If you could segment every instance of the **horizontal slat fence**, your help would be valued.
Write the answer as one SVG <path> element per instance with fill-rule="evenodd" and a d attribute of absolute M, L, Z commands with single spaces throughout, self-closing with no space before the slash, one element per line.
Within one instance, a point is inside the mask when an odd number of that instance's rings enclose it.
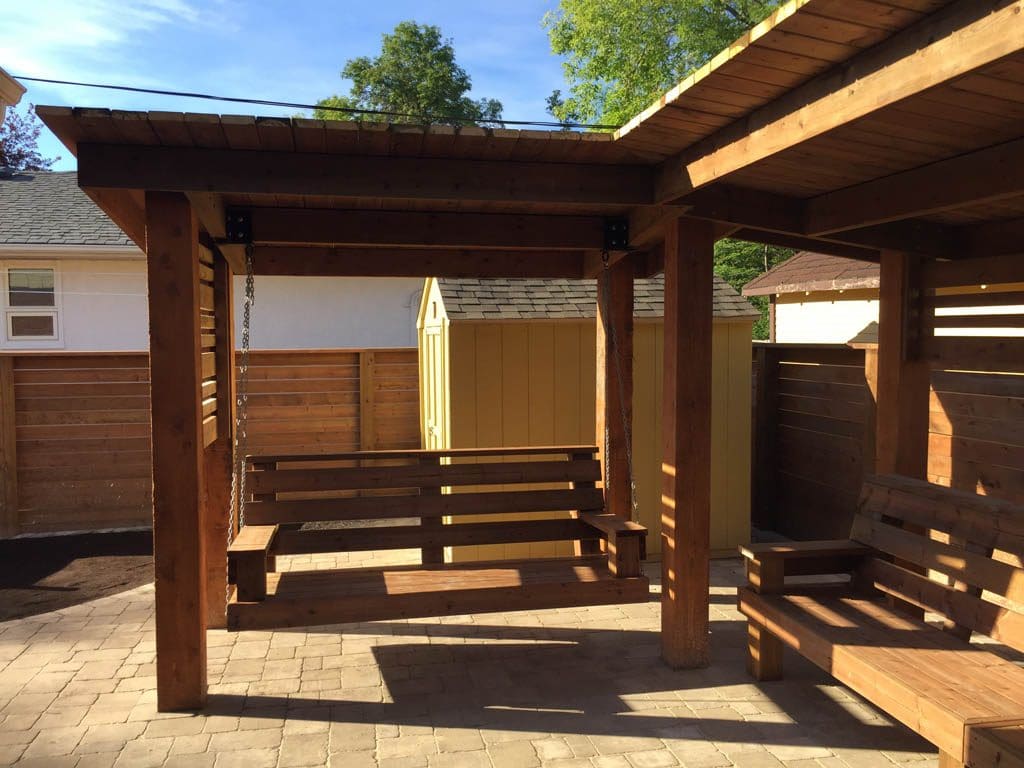
<path fill-rule="evenodd" d="M 0 488 L 0 536 L 150 525 L 151 516 L 150 416 L 148 356 L 143 353 L 0 354 Z M 380 448 L 402 450 L 420 447 L 417 353 L 415 349 L 364 350 L 256 351 L 250 358 L 248 450 L 253 453 L 329 453 Z"/>
<path fill-rule="evenodd" d="M 761 345 L 754 346 L 754 406 L 753 524 L 798 539 L 847 537 L 864 474 L 873 470 L 874 440 L 874 408 L 864 364 L 873 351 L 826 345 Z M 931 374 L 928 471 L 929 481 L 1016 502 L 1024 502 L 1024 374 L 946 370 L 936 365 Z"/>
<path fill-rule="evenodd" d="M 864 351 L 843 346 L 767 345 L 755 345 L 754 458 L 754 525 L 800 539 L 831 538 L 839 528 L 848 532 L 857 505 L 857 494 L 864 472 L 864 457 L 873 450 L 872 435 L 865 425 L 873 421 L 870 394 L 864 377 Z"/>

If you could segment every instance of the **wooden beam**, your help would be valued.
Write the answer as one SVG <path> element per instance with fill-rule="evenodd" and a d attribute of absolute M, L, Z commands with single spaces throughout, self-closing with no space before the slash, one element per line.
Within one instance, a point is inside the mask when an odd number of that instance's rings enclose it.
<path fill-rule="evenodd" d="M 607 205 L 637 205 L 653 203 L 653 170 L 650 166 L 481 160 L 469 159 L 351 155 L 158 146 L 78 144 L 78 172 L 82 186 L 105 188 L 140 188 L 170 191 L 282 195 L 310 195 L 358 198 L 417 199 L 449 201 L 567 203 Z"/>
<path fill-rule="evenodd" d="M 847 231 L 812 236 L 805 231 L 806 201 L 788 196 L 726 184 L 714 184 L 681 198 L 678 203 L 688 216 L 736 225 L 740 229 L 776 233 L 795 240 L 802 238 L 807 244 L 805 249 L 840 255 L 839 249 L 854 248 L 853 254 L 866 249 L 876 252 L 883 248 L 909 251 L 944 257 L 960 256 L 958 231 L 954 228 L 926 221 L 912 220 L 861 227 Z M 830 250 L 829 242 L 836 244 Z"/>
<path fill-rule="evenodd" d="M 13 364 L 15 359 L 10 354 L 0 355 L 0 539 L 15 536 L 20 529 L 19 516 L 18 471 L 16 448 L 16 408 Z"/>
<path fill-rule="evenodd" d="M 198 233 L 197 221 L 186 199 L 181 194 L 152 192 L 146 194 L 147 249 L 149 302 L 153 476 L 154 484 L 154 550 L 156 598 L 157 706 L 160 711 L 202 708 L 206 699 L 206 563 L 203 513 L 204 475 L 201 394 Z"/>
<path fill-rule="evenodd" d="M 928 262 L 921 265 L 920 276 L 921 288 L 932 290 L 942 288 L 1008 284 L 1024 282 L 1024 260 L 1013 254 L 998 255 L 942 262 Z M 999 300 L 993 299 L 992 304 L 997 304 Z"/>
<path fill-rule="evenodd" d="M 254 268 L 257 275 L 415 277 L 486 277 L 579 278 L 583 276 L 583 253 L 579 251 L 461 249 L 340 247 L 257 246 L 254 255 Z"/>
<path fill-rule="evenodd" d="M 624 259 L 602 271 L 597 278 L 596 363 L 596 435 L 602 463 L 602 477 L 607 511 L 627 520 L 632 519 L 632 481 L 627 457 L 631 451 L 633 402 L 634 270 L 632 260 Z"/>
<path fill-rule="evenodd" d="M 711 471 L 711 394 L 714 230 L 710 222 L 685 218 L 671 222 L 665 232 L 664 396 L 662 418 L 663 444 L 662 475 L 662 608 L 661 642 L 663 659 L 674 668 L 705 667 L 709 661 L 708 627 Z"/>
<path fill-rule="evenodd" d="M 656 184 L 656 201 L 668 202 L 811 139 L 866 116 L 1019 51 L 1024 32 L 1024 3 L 1020 0 L 960 0 L 791 91 L 664 162 Z"/>
<path fill-rule="evenodd" d="M 129 238 L 142 250 L 146 250 L 146 219 L 144 193 L 137 189 L 84 189 L 86 193 Z"/>
<path fill-rule="evenodd" d="M 982 223 L 968 226 L 963 229 L 961 240 L 963 244 L 963 256 L 979 256 L 1020 255 L 1024 254 L 1024 218 L 1018 218 Z"/>
<path fill-rule="evenodd" d="M 206 449 L 204 456 L 205 493 L 206 551 L 207 623 L 210 628 L 224 628 L 226 624 L 226 551 L 229 532 L 234 536 L 237 529 L 231 531 L 230 520 L 237 520 L 237 510 L 231 510 L 231 487 L 234 470 L 233 455 L 235 428 L 235 354 L 232 270 L 221 253 L 216 253 L 214 266 L 215 334 L 217 440 Z"/>
<path fill-rule="evenodd" d="M 1024 139 L 1020 139 L 835 191 L 806 201 L 804 231 L 811 235 L 820 235 L 931 214 L 968 205 L 996 201 L 1024 193 Z"/>
<path fill-rule="evenodd" d="M 746 241 L 815 252 L 867 261 L 877 262 L 879 258 L 879 250 L 818 240 L 802 236 L 747 228 L 743 228 L 733 233 L 732 238 Z"/>
<path fill-rule="evenodd" d="M 926 480 L 928 455 L 930 367 L 918 354 L 918 315 L 917 306 L 920 296 L 920 263 L 915 257 L 901 252 L 883 251 L 881 259 L 877 365 L 876 420 L 875 438 L 876 454 L 875 471 L 880 474 L 896 474 Z"/>
<path fill-rule="evenodd" d="M 256 244 L 346 245 L 366 245 L 400 247 L 468 248 L 563 250 L 600 249 L 604 247 L 604 218 L 597 216 L 566 216 L 397 211 L 255 208 L 251 210 L 253 239 Z"/>

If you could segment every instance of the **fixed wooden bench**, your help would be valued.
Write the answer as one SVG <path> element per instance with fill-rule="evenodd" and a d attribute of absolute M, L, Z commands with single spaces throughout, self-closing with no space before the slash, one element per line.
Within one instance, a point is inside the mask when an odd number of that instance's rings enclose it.
<path fill-rule="evenodd" d="M 1024 668 L 969 641 L 971 633 L 983 634 L 1015 650 L 1024 652 L 1024 507 L 907 478 L 886 476 L 866 479 L 849 540 L 747 546 L 740 549 L 747 561 L 748 586 L 739 590 L 738 606 L 748 619 L 748 668 L 759 681 L 781 678 L 783 645 L 788 645 L 937 746 L 942 766 L 1024 766 L 1021 747 L 1024 722 Z M 794 584 L 787 576 L 832 575 L 849 577 L 832 584 Z M 942 628 L 921 620 L 921 611 L 941 616 Z"/>
<path fill-rule="evenodd" d="M 232 594 L 227 608 L 230 629 L 270 628 L 473 613 L 647 601 L 649 588 L 640 566 L 645 554 L 646 528 L 605 512 L 603 492 L 595 485 L 602 475 L 594 446 L 535 448 L 381 452 L 249 458 L 245 523 L 227 551 Z M 420 548 L 422 565 L 392 567 L 273 572 L 276 556 Z M 443 563 L 446 547 L 572 541 L 576 556 L 451 564 Z M 487 520 L 496 515 L 515 515 L 516 520 Z M 309 523 L 332 523 L 330 527 L 310 529 Z"/>

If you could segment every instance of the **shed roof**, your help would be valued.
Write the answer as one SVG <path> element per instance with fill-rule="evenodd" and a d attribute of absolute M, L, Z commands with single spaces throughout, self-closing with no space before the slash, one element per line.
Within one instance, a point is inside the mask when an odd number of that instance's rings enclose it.
<path fill-rule="evenodd" d="M 519 320 L 528 319 L 577 319 L 594 318 L 596 313 L 596 280 L 580 280 L 440 278 L 438 282 L 448 316 L 453 319 Z M 760 314 L 726 282 L 715 275 L 714 280 L 714 316 L 719 319 L 756 318 Z M 635 280 L 634 295 L 635 317 L 663 317 L 664 279 L 659 277 Z"/>
<path fill-rule="evenodd" d="M 0 245 L 52 245 L 134 247 L 133 241 L 79 188 L 76 172 L 28 172 L 0 178 Z"/>
<path fill-rule="evenodd" d="M 802 251 L 746 284 L 743 288 L 743 296 L 752 296 L 813 291 L 846 290 L 879 287 L 879 265 L 874 263 L 807 251 Z"/>

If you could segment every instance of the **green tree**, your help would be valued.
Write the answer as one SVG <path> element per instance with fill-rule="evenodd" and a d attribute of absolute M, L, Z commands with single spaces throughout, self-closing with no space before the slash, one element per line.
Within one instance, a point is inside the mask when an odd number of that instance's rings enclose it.
<path fill-rule="evenodd" d="M 715 273 L 738 291 L 746 284 L 762 273 L 791 257 L 795 251 L 789 249 L 737 240 L 727 239 L 717 242 L 715 250 Z M 767 339 L 769 330 L 767 313 L 769 303 L 766 297 L 756 296 L 748 298 L 761 313 L 761 317 L 753 324 L 753 339 Z"/>
<path fill-rule="evenodd" d="M 702 65 L 781 5 L 784 0 L 621 0 L 615 3 L 604 0 L 560 0 L 558 10 L 546 14 L 543 20 L 553 52 L 565 58 L 563 66 L 569 90 L 565 96 L 558 90 L 548 99 L 548 110 L 559 120 L 622 125 L 694 70 Z"/>
<path fill-rule="evenodd" d="M 443 37 L 438 26 L 420 25 L 413 21 L 405 21 L 398 24 L 392 33 L 383 35 L 381 52 L 376 58 L 360 57 L 348 60 L 341 73 L 342 78 L 352 81 L 349 95 L 334 95 L 319 101 L 317 106 L 381 111 L 400 114 L 396 122 L 433 122 L 457 125 L 496 125 L 501 123 L 502 103 L 493 99 L 472 99 L 467 95 L 471 89 L 471 78 L 465 70 L 457 64 L 452 39 Z M 317 108 L 313 116 L 322 119 L 361 119 L 361 115 Z"/>
<path fill-rule="evenodd" d="M 14 172 L 35 171 L 48 171 L 59 158 L 44 158 L 38 148 L 38 139 L 43 126 L 35 114 L 34 107 L 30 105 L 24 114 L 20 114 L 12 108 L 8 108 L 4 122 L 0 127 L 0 168 L 7 168 Z"/>
<path fill-rule="evenodd" d="M 783 0 L 622 0 L 612 3 L 605 0 L 560 0 L 558 9 L 543 17 L 553 52 L 566 58 L 563 65 L 569 93 L 554 92 L 548 99 L 548 110 L 562 122 L 593 122 L 619 126 L 641 112 L 693 70 L 700 67 L 782 4 Z M 737 289 L 792 254 L 792 250 L 724 239 L 716 245 L 715 272 Z M 767 299 L 756 297 L 751 300 L 761 311 L 761 317 L 754 325 L 754 338 L 768 338 Z"/>

